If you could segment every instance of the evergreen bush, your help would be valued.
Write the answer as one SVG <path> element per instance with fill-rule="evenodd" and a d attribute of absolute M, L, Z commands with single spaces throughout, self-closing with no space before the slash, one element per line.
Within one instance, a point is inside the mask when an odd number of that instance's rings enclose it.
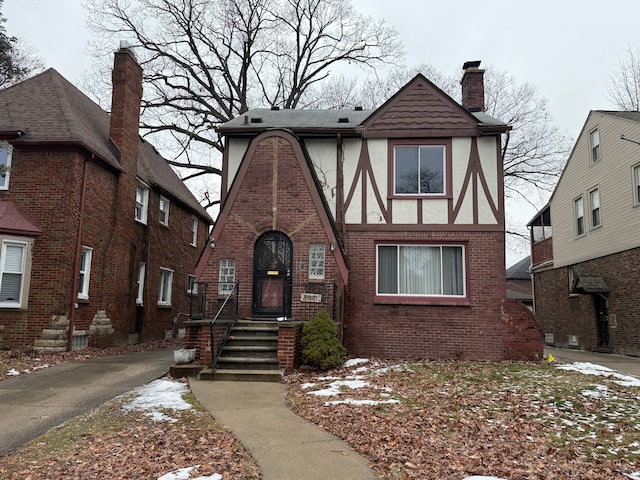
<path fill-rule="evenodd" d="M 317 316 L 303 327 L 301 343 L 303 348 L 302 353 L 302 360 L 304 364 L 324 370 L 341 366 L 345 360 L 346 354 L 346 350 L 340 342 L 338 338 L 338 328 L 325 311 L 321 311 Z"/>

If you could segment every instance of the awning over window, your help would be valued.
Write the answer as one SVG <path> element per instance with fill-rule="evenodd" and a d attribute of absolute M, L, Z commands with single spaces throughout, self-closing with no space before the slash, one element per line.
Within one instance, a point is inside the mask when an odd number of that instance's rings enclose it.
<path fill-rule="evenodd" d="M 7 234 L 34 237 L 38 236 L 42 233 L 42 229 L 19 211 L 12 201 L 0 201 L 0 234 Z"/>
<path fill-rule="evenodd" d="M 608 288 L 602 278 L 599 274 L 578 274 L 575 278 L 573 287 L 571 293 L 582 294 L 600 293 L 604 294 L 609 293 Z"/>

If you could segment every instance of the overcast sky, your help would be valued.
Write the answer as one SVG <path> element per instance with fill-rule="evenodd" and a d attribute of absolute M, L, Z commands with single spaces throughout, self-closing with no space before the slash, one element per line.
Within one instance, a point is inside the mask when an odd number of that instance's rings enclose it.
<path fill-rule="evenodd" d="M 383 18 L 400 32 L 406 48 L 408 66 L 427 62 L 446 75 L 460 75 L 463 63 L 468 60 L 482 60 L 482 67 L 508 71 L 521 82 L 530 81 L 548 101 L 554 124 L 576 138 L 591 109 L 614 109 L 606 97 L 611 75 L 628 46 L 640 47 L 640 2 L 636 0 L 611 0 L 607 2 L 587 0 L 540 0 L 533 2 L 507 1 L 450 0 L 446 2 L 422 0 L 352 0 L 357 9 L 374 17 Z M 3 9 L 7 32 L 30 42 L 48 67 L 53 67 L 69 80 L 79 84 L 92 59 L 84 53 L 90 36 L 85 27 L 86 15 L 81 0 L 4 0 Z M 525 224 L 535 213 L 535 209 L 523 207 L 520 212 L 509 211 L 508 222 L 520 217 Z M 508 253 L 507 265 L 528 252 Z M 119 39 L 114 39 L 114 51 L 118 46 Z"/>

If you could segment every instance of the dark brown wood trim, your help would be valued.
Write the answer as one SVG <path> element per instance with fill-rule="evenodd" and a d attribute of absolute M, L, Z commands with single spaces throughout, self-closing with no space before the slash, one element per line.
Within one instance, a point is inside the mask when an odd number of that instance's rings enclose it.
<path fill-rule="evenodd" d="M 365 144 L 364 140 L 361 144 L 361 147 L 359 157 L 358 164 L 355 171 L 347 198 L 345 202 L 345 208 L 344 206 L 345 215 L 349 208 L 358 183 L 359 177 L 362 176 L 364 177 L 364 168 L 365 160 L 364 158 L 365 154 L 369 154 L 367 149 L 365 153 Z M 361 219 L 362 224 L 364 219 Z"/>
<path fill-rule="evenodd" d="M 366 225 L 360 224 L 347 224 L 346 227 L 347 232 L 368 232 L 373 231 L 396 232 L 416 232 L 431 233 L 440 231 L 447 232 L 504 232 L 504 225 L 496 224 L 424 224 L 420 225 L 416 224 L 370 224 Z"/>
<path fill-rule="evenodd" d="M 424 203 L 422 199 L 418 199 L 416 200 L 417 204 L 417 216 L 418 216 L 417 221 L 418 225 L 423 223 L 423 205 Z"/>
<path fill-rule="evenodd" d="M 226 199 L 229 188 L 229 164 L 228 139 L 224 139 L 224 146 L 222 158 L 222 170 L 220 198 L 220 205 L 223 205 Z"/>
<path fill-rule="evenodd" d="M 363 149 L 366 149 L 365 156 L 365 163 L 366 173 L 368 174 L 375 197 L 378 205 L 384 218 L 387 223 L 391 223 L 391 219 L 388 214 L 388 210 L 383 201 L 382 196 L 379 189 L 377 185 L 376 179 L 371 163 L 368 147 L 368 143 L 365 138 L 363 141 Z M 365 210 L 365 215 L 363 218 L 363 223 L 367 223 L 367 216 Z"/>
<path fill-rule="evenodd" d="M 405 130 L 400 129 L 370 130 L 366 130 L 363 136 L 366 138 L 370 138 L 374 139 L 379 138 L 397 139 L 406 138 L 413 138 L 434 139 L 446 137 L 470 137 L 479 136 L 481 132 L 478 128 L 463 128 L 459 129 L 427 129 Z"/>
<path fill-rule="evenodd" d="M 344 148 L 341 134 L 337 134 L 336 139 L 336 222 L 341 225 L 345 222 L 344 199 L 344 170 L 343 161 L 344 153 L 343 148 Z"/>

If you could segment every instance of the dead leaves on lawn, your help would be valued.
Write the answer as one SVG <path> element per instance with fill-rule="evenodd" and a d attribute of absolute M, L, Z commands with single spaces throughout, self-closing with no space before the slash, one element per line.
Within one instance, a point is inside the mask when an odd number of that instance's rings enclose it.
<path fill-rule="evenodd" d="M 640 425 L 632 418 L 618 418 L 617 423 L 602 430 L 595 426 L 607 406 L 580 395 L 581 389 L 604 381 L 577 374 L 568 375 L 546 365 L 430 362 L 414 364 L 404 368 L 373 371 L 386 365 L 379 363 L 365 374 L 368 387 L 341 391 L 340 399 L 379 399 L 383 391 L 401 403 L 376 405 L 326 404 L 332 398 L 309 395 L 309 390 L 320 389 L 332 380 L 317 380 L 317 375 L 307 373 L 286 377 L 291 387 L 289 398 L 291 409 L 346 441 L 368 459 L 379 476 L 385 479 L 460 480 L 473 475 L 493 476 L 506 479 L 626 479 L 620 472 L 636 472 L 635 463 L 640 457 L 640 444 L 634 448 L 633 438 L 640 438 Z M 609 385 L 613 396 L 632 396 L 639 403 L 639 389 Z M 594 435 L 582 427 L 574 418 L 593 418 Z M 607 445 L 616 440 L 630 444 L 624 455 Z M 344 370 L 329 373 L 333 378 L 350 374 Z M 565 410 L 570 408 L 580 417 L 569 416 Z M 306 383 L 317 383 L 316 387 L 299 388 Z"/>

